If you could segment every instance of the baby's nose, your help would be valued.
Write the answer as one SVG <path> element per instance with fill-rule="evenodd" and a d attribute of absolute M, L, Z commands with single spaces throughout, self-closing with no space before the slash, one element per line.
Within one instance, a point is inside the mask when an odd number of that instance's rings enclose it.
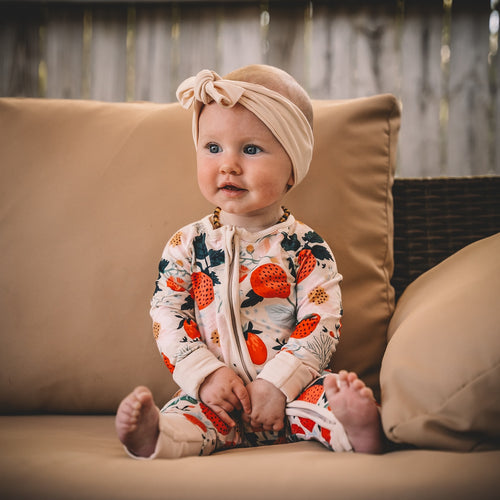
<path fill-rule="evenodd" d="M 241 172 L 241 168 L 238 162 L 230 159 L 224 159 L 220 165 L 220 171 L 222 174 L 229 175 L 239 175 Z"/>

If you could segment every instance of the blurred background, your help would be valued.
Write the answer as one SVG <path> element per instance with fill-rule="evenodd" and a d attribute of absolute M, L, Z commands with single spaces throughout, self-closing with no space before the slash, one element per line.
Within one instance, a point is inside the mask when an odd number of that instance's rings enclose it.
<path fill-rule="evenodd" d="M 315 99 L 344 99 L 391 92 L 400 100 L 403 110 L 397 174 L 401 177 L 432 177 L 500 174 L 500 57 L 498 53 L 499 0 L 422 0 L 232 1 L 164 1 L 77 1 L 8 1 L 0 0 L 0 96 L 99 100 L 120 102 L 137 101 L 173 102 L 178 83 L 204 68 L 212 69 L 222 75 L 242 65 L 260 63 L 276 65 L 291 73 Z"/>

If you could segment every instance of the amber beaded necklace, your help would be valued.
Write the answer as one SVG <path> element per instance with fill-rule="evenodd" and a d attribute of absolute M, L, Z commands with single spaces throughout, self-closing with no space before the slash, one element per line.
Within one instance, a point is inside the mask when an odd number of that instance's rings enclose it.
<path fill-rule="evenodd" d="M 216 207 L 213 213 L 213 225 L 215 229 L 219 228 L 223 225 L 220 222 L 220 215 L 221 209 L 220 207 Z M 280 218 L 276 223 L 276 224 L 281 223 L 286 221 L 290 215 L 290 211 L 282 205 L 283 214 Z"/>

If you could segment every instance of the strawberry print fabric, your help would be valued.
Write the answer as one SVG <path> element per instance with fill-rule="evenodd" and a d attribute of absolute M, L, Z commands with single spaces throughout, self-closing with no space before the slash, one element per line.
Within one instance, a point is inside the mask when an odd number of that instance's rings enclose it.
<path fill-rule="evenodd" d="M 159 266 L 159 274 L 151 304 L 154 336 L 164 361 L 180 388 L 190 397 L 197 399 L 200 385 L 207 376 L 221 366 L 229 366 L 247 383 L 258 377 L 270 381 L 286 395 L 288 402 L 292 401 L 327 368 L 340 336 L 341 301 L 340 286 L 341 278 L 329 246 L 316 232 L 290 215 L 288 220 L 258 233 L 251 233 L 243 229 L 227 226 L 214 229 L 209 216 L 179 230 L 166 245 Z"/>
<path fill-rule="evenodd" d="M 245 424 L 237 419 L 237 427 L 231 428 L 226 424 L 207 406 L 181 391 L 161 409 L 160 422 L 161 434 L 154 453 L 150 458 L 176 458 L 188 455 L 209 455 L 217 451 L 238 447 L 252 447 L 311 440 L 318 441 L 328 449 L 338 452 L 352 451 L 352 447 L 342 425 L 333 414 L 324 392 L 323 383 L 324 375 L 316 380 L 300 394 L 298 398 L 287 405 L 285 427 L 281 432 L 254 432 Z M 169 438 L 169 434 L 175 435 L 176 439 Z M 189 446 L 184 446 L 187 441 Z"/>

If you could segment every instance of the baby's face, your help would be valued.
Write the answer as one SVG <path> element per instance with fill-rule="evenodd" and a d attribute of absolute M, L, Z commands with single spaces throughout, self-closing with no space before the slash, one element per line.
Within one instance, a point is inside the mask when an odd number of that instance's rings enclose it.
<path fill-rule="evenodd" d="M 281 201 L 287 190 L 287 185 L 293 185 L 293 179 L 291 162 L 285 150 L 267 127 L 255 115 L 239 104 L 231 108 L 225 108 L 216 104 L 211 104 L 204 107 L 199 118 L 199 135 L 197 149 L 198 180 L 201 191 L 205 198 L 215 205 L 221 207 L 228 217 L 225 222 L 241 225 L 243 219 L 248 221 L 252 218 L 263 224 L 271 224 L 277 220 L 281 214 Z"/>

